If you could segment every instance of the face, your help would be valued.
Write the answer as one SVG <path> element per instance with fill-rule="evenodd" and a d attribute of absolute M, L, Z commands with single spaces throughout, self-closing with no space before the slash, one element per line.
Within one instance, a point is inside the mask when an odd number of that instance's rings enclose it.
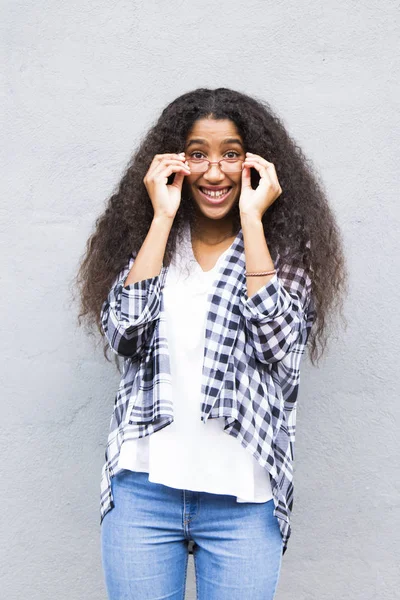
<path fill-rule="evenodd" d="M 240 197 L 242 172 L 224 173 L 218 164 L 212 164 L 206 173 L 192 173 L 185 177 L 185 190 L 193 199 L 198 210 L 204 216 L 213 220 L 228 217 L 229 213 Z M 245 151 L 242 138 L 239 133 L 234 122 L 228 119 L 219 120 L 203 118 L 196 121 L 188 135 L 185 146 L 185 152 L 186 158 L 205 158 L 213 162 L 218 161 L 223 158 L 231 158 L 235 157 L 245 160 Z"/>

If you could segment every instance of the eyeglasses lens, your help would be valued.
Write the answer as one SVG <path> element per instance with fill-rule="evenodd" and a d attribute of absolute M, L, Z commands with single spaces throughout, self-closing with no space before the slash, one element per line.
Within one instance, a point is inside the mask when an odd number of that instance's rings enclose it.
<path fill-rule="evenodd" d="M 226 173 L 240 172 L 242 169 L 243 160 L 239 160 L 233 159 L 232 160 L 224 159 L 219 162 L 220 169 Z M 190 159 L 188 161 L 192 173 L 203 173 L 208 171 L 210 165 L 208 160 L 200 160 Z"/>

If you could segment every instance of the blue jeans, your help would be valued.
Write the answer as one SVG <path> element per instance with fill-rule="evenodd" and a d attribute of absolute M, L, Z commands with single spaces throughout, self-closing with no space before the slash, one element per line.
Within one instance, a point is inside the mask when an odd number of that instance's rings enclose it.
<path fill-rule="evenodd" d="M 238 503 L 234 496 L 177 489 L 149 481 L 148 473 L 122 470 L 111 479 L 114 507 L 104 517 L 101 527 L 102 563 L 109 600 L 155 600 L 161 599 L 184 600 L 189 540 L 193 540 L 193 554 L 198 600 L 273 600 L 282 562 L 282 540 L 277 519 L 273 514 L 274 504 L 272 499 L 264 503 Z"/>

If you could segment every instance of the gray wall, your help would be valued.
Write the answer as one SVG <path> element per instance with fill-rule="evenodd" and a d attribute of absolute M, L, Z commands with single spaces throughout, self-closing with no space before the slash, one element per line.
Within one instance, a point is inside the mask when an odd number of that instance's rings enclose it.
<path fill-rule="evenodd" d="M 296 493 L 292 539 L 282 567 L 277 600 L 394 599 L 399 585 L 399 456 L 396 437 L 399 421 L 399 403 L 395 393 L 399 353 L 398 284 L 396 268 L 399 256 L 398 160 L 395 127 L 399 122 L 398 67 L 398 1 L 291 2 L 251 0 L 247 2 L 88 1 L 82 0 L 35 2 L 2 0 L 0 21 L 6 70 L 3 119 L 7 140 L 2 146 L 4 193 L 1 207 L 2 285 L 1 478 L 3 502 L 0 543 L 1 588 L 7 600 L 105 600 L 100 559 L 98 506 L 100 473 L 114 396 L 119 377 L 113 365 L 105 362 L 100 348 L 75 325 L 76 306 L 71 303 L 69 285 L 96 217 L 119 179 L 137 141 L 167 103 L 180 94 L 200 86 L 229 86 L 270 101 L 321 174 L 344 236 L 351 278 L 346 310 L 349 326 L 334 336 L 329 352 L 317 370 L 304 361 L 299 403 L 296 460 Z M 194 598 L 193 571 L 189 572 L 188 597 Z"/>

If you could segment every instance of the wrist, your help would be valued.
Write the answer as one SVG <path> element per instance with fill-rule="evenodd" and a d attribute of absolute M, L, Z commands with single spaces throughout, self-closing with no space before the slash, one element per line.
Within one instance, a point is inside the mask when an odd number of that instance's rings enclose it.
<path fill-rule="evenodd" d="M 258 214 L 250 212 L 246 212 L 240 211 L 240 218 L 242 226 L 250 225 L 254 225 L 256 226 L 261 224 L 262 226 L 262 216 Z"/>
<path fill-rule="evenodd" d="M 152 223 L 153 224 L 157 226 L 168 227 L 172 227 L 172 225 L 174 221 L 175 215 L 169 215 L 163 214 L 159 213 L 161 214 L 154 214 L 153 218 Z"/>

